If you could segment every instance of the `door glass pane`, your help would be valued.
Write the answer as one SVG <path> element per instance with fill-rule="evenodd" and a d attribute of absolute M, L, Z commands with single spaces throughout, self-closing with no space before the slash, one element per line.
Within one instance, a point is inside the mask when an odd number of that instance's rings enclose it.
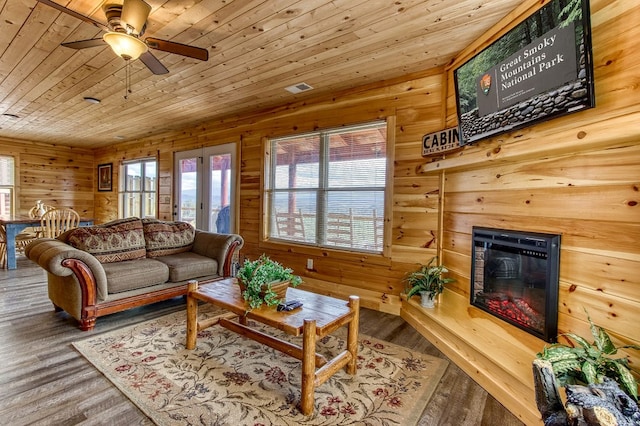
<path fill-rule="evenodd" d="M 197 157 L 192 157 L 194 158 L 183 159 L 179 161 L 180 172 L 179 176 L 181 193 L 180 199 L 179 214 L 178 218 L 182 221 L 188 222 L 195 227 L 196 225 L 196 212 L 197 190 Z"/>
<path fill-rule="evenodd" d="M 233 213 L 235 176 L 233 169 L 235 160 L 236 143 L 230 143 L 175 153 L 175 182 L 176 194 L 174 208 L 174 217 L 178 220 L 189 222 L 197 229 L 214 232 L 225 233 L 235 232 L 236 226 Z"/>
<path fill-rule="evenodd" d="M 231 154 L 224 154 L 222 155 L 212 155 L 209 162 L 210 184 L 209 204 L 211 208 L 208 216 L 210 221 L 209 225 L 209 229 L 219 233 L 230 233 L 230 202 L 231 180 Z"/>

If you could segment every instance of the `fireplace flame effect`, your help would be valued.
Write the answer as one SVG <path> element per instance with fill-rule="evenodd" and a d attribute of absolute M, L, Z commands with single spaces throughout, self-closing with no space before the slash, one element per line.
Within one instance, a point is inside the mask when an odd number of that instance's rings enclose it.
<path fill-rule="evenodd" d="M 544 329 L 544 319 L 542 315 L 530 306 L 530 305 L 525 299 L 517 297 L 509 297 L 504 294 L 485 294 L 477 294 L 478 301 L 482 303 L 491 311 L 502 318 L 509 319 L 524 326 L 540 331 Z"/>

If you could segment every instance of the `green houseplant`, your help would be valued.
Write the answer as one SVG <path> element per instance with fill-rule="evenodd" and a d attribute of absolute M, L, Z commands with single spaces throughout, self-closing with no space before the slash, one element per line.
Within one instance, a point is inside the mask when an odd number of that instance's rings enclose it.
<path fill-rule="evenodd" d="M 288 268 L 277 262 L 262 254 L 259 258 L 253 261 L 249 260 L 245 261 L 238 271 L 236 277 L 241 288 L 244 300 L 248 302 L 250 309 L 257 308 L 265 304 L 268 306 L 273 306 L 278 304 L 284 296 L 279 294 L 275 291 L 280 282 L 289 282 L 283 287 L 285 292 L 288 285 L 296 287 L 302 282 L 301 278 L 293 273 L 292 269 Z"/>
<path fill-rule="evenodd" d="M 444 278 L 441 274 L 449 272 L 444 265 L 437 265 L 437 257 L 433 257 L 426 265 L 422 265 L 416 270 L 408 273 L 405 277 L 407 300 L 416 294 L 420 294 L 422 298 L 422 306 L 427 307 L 432 307 L 436 297 L 443 292 L 445 284 L 455 281 L 453 278 Z"/>
<path fill-rule="evenodd" d="M 594 339 L 594 343 L 590 343 L 584 338 L 572 333 L 561 334 L 577 343 L 576 347 L 559 343 L 545 347 L 542 352 L 538 353 L 536 357 L 550 362 L 558 382 L 562 386 L 573 384 L 592 384 L 603 383 L 605 376 L 614 380 L 620 385 L 622 390 L 637 401 L 638 397 L 638 386 L 630 371 L 627 358 L 612 358 L 620 348 L 631 348 L 640 350 L 640 346 L 630 345 L 616 347 L 605 330 L 595 325 L 587 313 L 591 333 Z"/>

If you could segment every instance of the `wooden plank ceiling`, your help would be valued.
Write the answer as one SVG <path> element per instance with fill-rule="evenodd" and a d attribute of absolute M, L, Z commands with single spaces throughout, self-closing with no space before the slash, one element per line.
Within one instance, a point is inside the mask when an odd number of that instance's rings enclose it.
<path fill-rule="evenodd" d="M 192 126 L 207 120 L 284 104 L 313 96 L 422 71 L 446 64 L 460 51 L 517 6 L 522 0 L 178 0 L 146 0 L 152 7 L 143 38 L 154 37 L 208 49 L 210 59 L 206 62 L 156 50 L 151 51 L 169 70 L 168 74 L 154 75 L 138 59 L 130 63 L 131 92 L 125 101 L 126 62 L 106 46 L 79 50 L 63 47 L 59 43 L 101 37 L 103 31 L 88 23 L 33 0 L 0 0 L 0 137 L 92 148 Z M 54 0 L 59 4 L 102 23 L 107 24 L 100 0 Z M 293 95 L 284 88 L 304 82 L 315 89 Z M 98 105 L 84 102 L 84 96 L 102 100 Z M 106 0 L 111 3 L 123 0 Z"/>

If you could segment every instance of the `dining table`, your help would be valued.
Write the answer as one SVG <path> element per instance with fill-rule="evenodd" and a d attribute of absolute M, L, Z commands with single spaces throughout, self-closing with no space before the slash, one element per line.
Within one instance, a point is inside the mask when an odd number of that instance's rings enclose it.
<path fill-rule="evenodd" d="M 38 227 L 42 224 L 39 218 L 31 218 L 27 216 L 0 216 L 0 226 L 5 227 L 6 237 L 7 261 L 7 269 L 17 269 L 16 250 L 16 236 L 25 229 L 29 227 Z M 79 226 L 88 226 L 93 225 L 93 219 L 80 219 Z"/>

